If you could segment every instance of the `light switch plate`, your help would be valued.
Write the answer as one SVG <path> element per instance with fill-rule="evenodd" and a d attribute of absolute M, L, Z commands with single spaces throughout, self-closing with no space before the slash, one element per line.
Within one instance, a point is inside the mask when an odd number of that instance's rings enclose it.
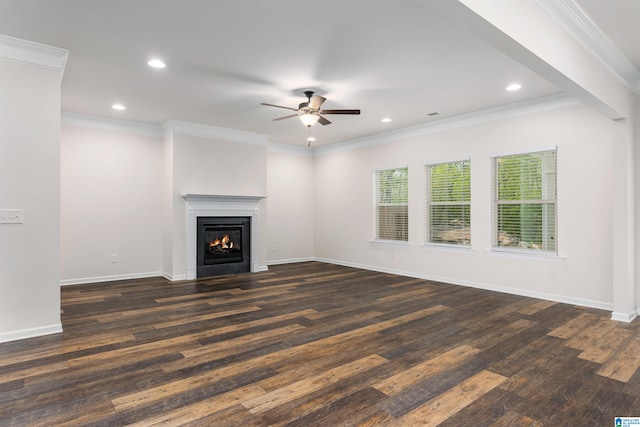
<path fill-rule="evenodd" d="M 0 209 L 0 224 L 19 224 L 23 223 L 23 209 Z"/>

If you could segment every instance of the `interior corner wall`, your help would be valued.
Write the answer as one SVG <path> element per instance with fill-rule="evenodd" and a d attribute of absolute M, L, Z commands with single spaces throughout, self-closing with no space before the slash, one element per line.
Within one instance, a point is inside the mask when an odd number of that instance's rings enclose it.
<path fill-rule="evenodd" d="M 162 275 L 172 281 L 174 272 L 173 259 L 173 182 L 173 132 L 165 129 L 163 136 L 162 153 L 162 214 Z"/>
<path fill-rule="evenodd" d="M 62 130 L 60 163 L 61 167 L 61 284 L 69 284 L 157 276 L 161 274 L 163 235 L 161 208 L 163 169 L 157 166 L 162 163 L 162 141 L 158 138 L 108 130 L 71 126 L 63 126 Z"/>
<path fill-rule="evenodd" d="M 23 224 L 0 224 L 0 342 L 57 332 L 61 332 L 59 277 L 60 242 L 59 159 L 61 71 L 0 59 L 0 209 L 23 209 Z"/>
<path fill-rule="evenodd" d="M 269 149 L 267 156 L 267 212 L 268 264 L 278 264 L 303 261 L 313 259 L 314 255 L 314 223 L 315 219 L 314 208 L 314 160 L 312 155 L 278 149 L 274 150 Z"/>
<path fill-rule="evenodd" d="M 267 191 L 267 160 L 266 145 L 262 145 L 220 140 L 204 137 L 173 133 L 173 185 L 171 197 L 173 219 L 172 223 L 173 237 L 172 252 L 173 280 L 186 279 L 186 202 L 183 197 L 184 194 L 230 195 L 247 196 L 265 196 Z M 259 241 L 261 242 L 260 255 L 261 259 L 266 259 L 266 214 L 263 201 L 261 203 L 260 225 L 261 233 Z"/>
<path fill-rule="evenodd" d="M 634 136 L 633 134 L 634 159 L 635 209 L 635 219 L 634 221 L 635 229 L 635 282 L 636 309 L 640 315 L 640 93 L 635 95 L 634 122 Z"/>
<path fill-rule="evenodd" d="M 613 297 L 612 282 L 612 128 L 609 120 L 587 107 L 575 107 L 504 119 L 489 123 L 352 149 L 321 152 L 316 156 L 315 249 L 317 258 L 336 263 L 452 283 L 520 294 L 602 308 L 611 310 Z M 506 152 L 535 150 L 557 145 L 558 159 L 558 241 L 559 257 L 555 258 L 501 254 L 492 251 L 492 204 L 491 157 Z M 424 246 L 424 163 L 471 157 L 471 203 L 472 243 L 470 251 Z M 373 169 L 409 165 L 409 246 L 370 243 L 374 236 Z"/>

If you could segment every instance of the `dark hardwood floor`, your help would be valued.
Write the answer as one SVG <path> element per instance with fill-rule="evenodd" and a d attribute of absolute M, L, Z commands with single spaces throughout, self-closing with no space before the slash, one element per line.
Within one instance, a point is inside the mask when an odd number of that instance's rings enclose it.
<path fill-rule="evenodd" d="M 614 416 L 640 416 L 640 322 L 627 324 L 610 321 L 610 312 L 320 263 L 303 263 L 271 267 L 268 272 L 171 283 L 159 278 L 63 287 L 62 292 L 63 334 L 0 344 L 0 426 L 98 425 L 313 426 L 407 426 L 430 425 L 465 426 L 614 426 Z"/>

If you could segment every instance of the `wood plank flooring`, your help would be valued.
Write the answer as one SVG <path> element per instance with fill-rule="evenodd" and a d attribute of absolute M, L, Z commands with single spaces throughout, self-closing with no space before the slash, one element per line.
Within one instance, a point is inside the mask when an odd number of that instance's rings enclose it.
<path fill-rule="evenodd" d="M 0 426 L 111 426 L 130 425 L 253 426 L 491 426 L 611 426 L 615 416 L 640 416 L 640 321 L 627 324 L 611 321 L 610 312 L 314 262 L 270 267 L 268 272 L 219 277 L 172 283 L 160 278 L 63 287 L 62 292 L 62 334 L 0 344 Z"/>

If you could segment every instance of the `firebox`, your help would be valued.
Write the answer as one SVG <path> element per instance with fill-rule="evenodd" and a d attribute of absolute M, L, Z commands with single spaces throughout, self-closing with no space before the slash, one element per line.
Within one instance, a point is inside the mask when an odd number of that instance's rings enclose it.
<path fill-rule="evenodd" d="M 197 261 L 196 272 L 198 278 L 217 275 L 250 272 L 250 217 L 197 217 Z"/>

